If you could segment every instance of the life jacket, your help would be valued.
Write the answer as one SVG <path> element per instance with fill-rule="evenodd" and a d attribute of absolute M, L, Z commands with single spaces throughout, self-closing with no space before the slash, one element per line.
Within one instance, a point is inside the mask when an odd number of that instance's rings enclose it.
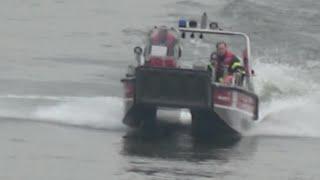
<path fill-rule="evenodd" d="M 225 66 L 230 67 L 232 64 L 235 57 L 235 55 L 230 51 L 226 51 L 225 56 L 224 54 L 223 59 L 224 57 L 223 62 Z"/>
<path fill-rule="evenodd" d="M 225 71 L 226 70 L 227 70 L 232 66 L 234 58 L 235 58 L 235 56 L 231 51 L 227 51 L 224 56 L 218 56 L 218 61 L 217 65 L 218 64 L 216 68 L 217 68 L 216 71 L 221 73 Z"/>

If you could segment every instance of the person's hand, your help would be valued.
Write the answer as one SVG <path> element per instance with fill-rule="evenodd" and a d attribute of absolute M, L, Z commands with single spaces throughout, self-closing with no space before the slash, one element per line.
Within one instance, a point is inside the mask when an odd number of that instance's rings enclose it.
<path fill-rule="evenodd" d="M 245 74 L 245 70 L 244 67 L 240 66 L 242 67 L 238 67 L 235 69 L 235 73 L 241 74 Z"/>

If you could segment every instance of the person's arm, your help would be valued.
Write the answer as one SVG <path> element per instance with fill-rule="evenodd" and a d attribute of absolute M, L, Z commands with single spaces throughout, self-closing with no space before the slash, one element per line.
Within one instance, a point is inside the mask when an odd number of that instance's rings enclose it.
<path fill-rule="evenodd" d="M 241 62 L 240 59 L 236 56 L 234 56 L 232 60 L 232 62 L 229 68 L 229 72 L 232 73 L 236 72 L 237 71 L 243 71 L 244 69 L 242 65 L 241 66 Z"/>
<path fill-rule="evenodd" d="M 213 72 L 213 68 L 214 68 L 210 62 L 207 66 L 207 70 L 211 72 L 212 73 Z"/>

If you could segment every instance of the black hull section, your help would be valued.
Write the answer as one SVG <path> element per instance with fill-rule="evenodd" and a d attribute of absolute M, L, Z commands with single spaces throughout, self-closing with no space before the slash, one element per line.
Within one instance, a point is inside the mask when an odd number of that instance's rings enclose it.
<path fill-rule="evenodd" d="M 227 137 L 237 138 L 242 137 L 240 133 L 236 131 L 231 127 L 212 110 L 191 110 L 192 120 L 192 134 L 197 137 L 206 138 L 214 138 L 212 139 L 219 138 L 229 138 Z"/>
<path fill-rule="evenodd" d="M 122 80 L 125 90 L 125 98 L 126 104 L 125 115 L 123 122 L 130 127 L 144 129 L 154 129 L 159 125 L 156 115 L 157 108 L 161 107 L 172 108 L 188 108 L 192 116 L 192 131 L 195 136 L 202 136 L 212 138 L 227 136 L 237 137 L 248 130 L 253 122 L 258 119 L 258 97 L 252 92 L 243 88 L 221 85 L 211 81 L 211 74 L 206 71 L 188 69 L 166 68 L 138 67 L 135 72 L 135 76 L 129 77 Z"/>
<path fill-rule="evenodd" d="M 134 105 L 128 110 L 123 120 L 124 124 L 125 124 L 131 127 L 136 128 L 148 129 L 148 128 L 152 129 L 157 126 L 156 115 L 156 108 L 151 106 L 152 107 L 145 105 Z"/>

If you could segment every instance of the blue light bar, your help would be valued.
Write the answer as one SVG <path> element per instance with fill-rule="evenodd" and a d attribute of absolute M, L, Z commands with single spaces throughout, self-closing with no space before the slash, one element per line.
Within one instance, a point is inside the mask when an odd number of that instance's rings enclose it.
<path fill-rule="evenodd" d="M 179 28 L 186 28 L 187 26 L 187 21 L 184 19 L 180 19 L 178 23 L 179 24 Z"/>

